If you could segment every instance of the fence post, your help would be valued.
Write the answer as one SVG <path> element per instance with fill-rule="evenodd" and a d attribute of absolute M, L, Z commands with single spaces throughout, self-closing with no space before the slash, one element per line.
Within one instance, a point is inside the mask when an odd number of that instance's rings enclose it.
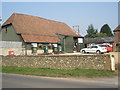
<path fill-rule="evenodd" d="M 111 61 L 111 67 L 112 71 L 115 71 L 115 59 L 114 55 L 110 55 Z"/>

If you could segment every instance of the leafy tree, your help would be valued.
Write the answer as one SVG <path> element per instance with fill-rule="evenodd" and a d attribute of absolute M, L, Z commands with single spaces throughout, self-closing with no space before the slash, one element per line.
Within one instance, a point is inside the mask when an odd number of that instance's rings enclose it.
<path fill-rule="evenodd" d="M 87 35 L 84 37 L 89 38 L 93 38 L 97 37 L 97 33 L 98 33 L 97 29 L 94 29 L 93 25 L 91 24 L 87 27 L 89 28 L 85 31 L 87 31 Z"/>
<path fill-rule="evenodd" d="M 107 37 L 107 34 L 105 33 L 97 33 L 97 37 Z"/>
<path fill-rule="evenodd" d="M 100 33 L 106 33 L 106 34 L 108 37 L 113 36 L 111 29 L 108 24 L 104 24 L 101 28 Z"/>

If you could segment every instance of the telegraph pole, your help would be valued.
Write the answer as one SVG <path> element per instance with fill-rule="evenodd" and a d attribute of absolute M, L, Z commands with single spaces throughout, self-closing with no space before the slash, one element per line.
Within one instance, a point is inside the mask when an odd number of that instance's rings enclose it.
<path fill-rule="evenodd" d="M 0 18 L 0 31 L 1 29 L 1 22 L 2 20 L 0 16 Z"/>
<path fill-rule="evenodd" d="M 75 25 L 74 24 L 73 29 L 76 28 L 77 28 L 77 33 L 79 34 L 80 33 L 79 26 L 80 25 Z"/>

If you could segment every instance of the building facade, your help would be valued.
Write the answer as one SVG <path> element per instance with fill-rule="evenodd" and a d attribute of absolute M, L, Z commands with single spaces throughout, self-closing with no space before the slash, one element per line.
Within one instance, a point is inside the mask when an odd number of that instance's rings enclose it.
<path fill-rule="evenodd" d="M 115 37 L 98 37 L 94 38 L 87 38 L 83 39 L 85 40 L 84 44 L 85 42 L 85 47 L 87 47 L 93 45 L 100 45 L 98 44 L 111 45 L 109 46 L 113 47 L 115 39 Z"/>
<path fill-rule="evenodd" d="M 6 41 L 10 42 L 11 41 L 18 42 L 22 42 L 22 47 L 24 51 L 24 54 L 28 55 L 32 55 L 34 54 L 36 55 L 44 53 L 60 52 L 64 51 L 65 52 L 73 52 L 74 48 L 75 47 L 76 47 L 75 50 L 78 51 L 82 48 L 83 40 L 82 42 L 83 38 L 82 36 L 78 34 L 72 29 L 67 25 L 64 23 L 55 21 L 42 18 L 28 15 L 21 14 L 17 14 L 15 13 L 11 15 L 5 23 L 3 23 L 2 28 L 2 30 L 0 32 L 2 36 L 2 41 Z M 78 41 L 81 40 L 81 42 Z"/>

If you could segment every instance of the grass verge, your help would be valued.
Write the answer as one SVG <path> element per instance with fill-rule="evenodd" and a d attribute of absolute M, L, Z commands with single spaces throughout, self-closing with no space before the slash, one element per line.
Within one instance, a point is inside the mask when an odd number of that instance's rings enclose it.
<path fill-rule="evenodd" d="M 70 70 L 58 69 L 41 68 L 34 68 L 20 67 L 3 66 L 2 68 L 2 72 L 5 73 L 10 73 L 19 74 L 28 75 L 41 76 L 56 77 L 86 77 L 90 78 L 97 77 L 110 77 L 117 76 L 117 73 L 112 71 L 99 70 L 93 69 L 74 69 Z"/>

